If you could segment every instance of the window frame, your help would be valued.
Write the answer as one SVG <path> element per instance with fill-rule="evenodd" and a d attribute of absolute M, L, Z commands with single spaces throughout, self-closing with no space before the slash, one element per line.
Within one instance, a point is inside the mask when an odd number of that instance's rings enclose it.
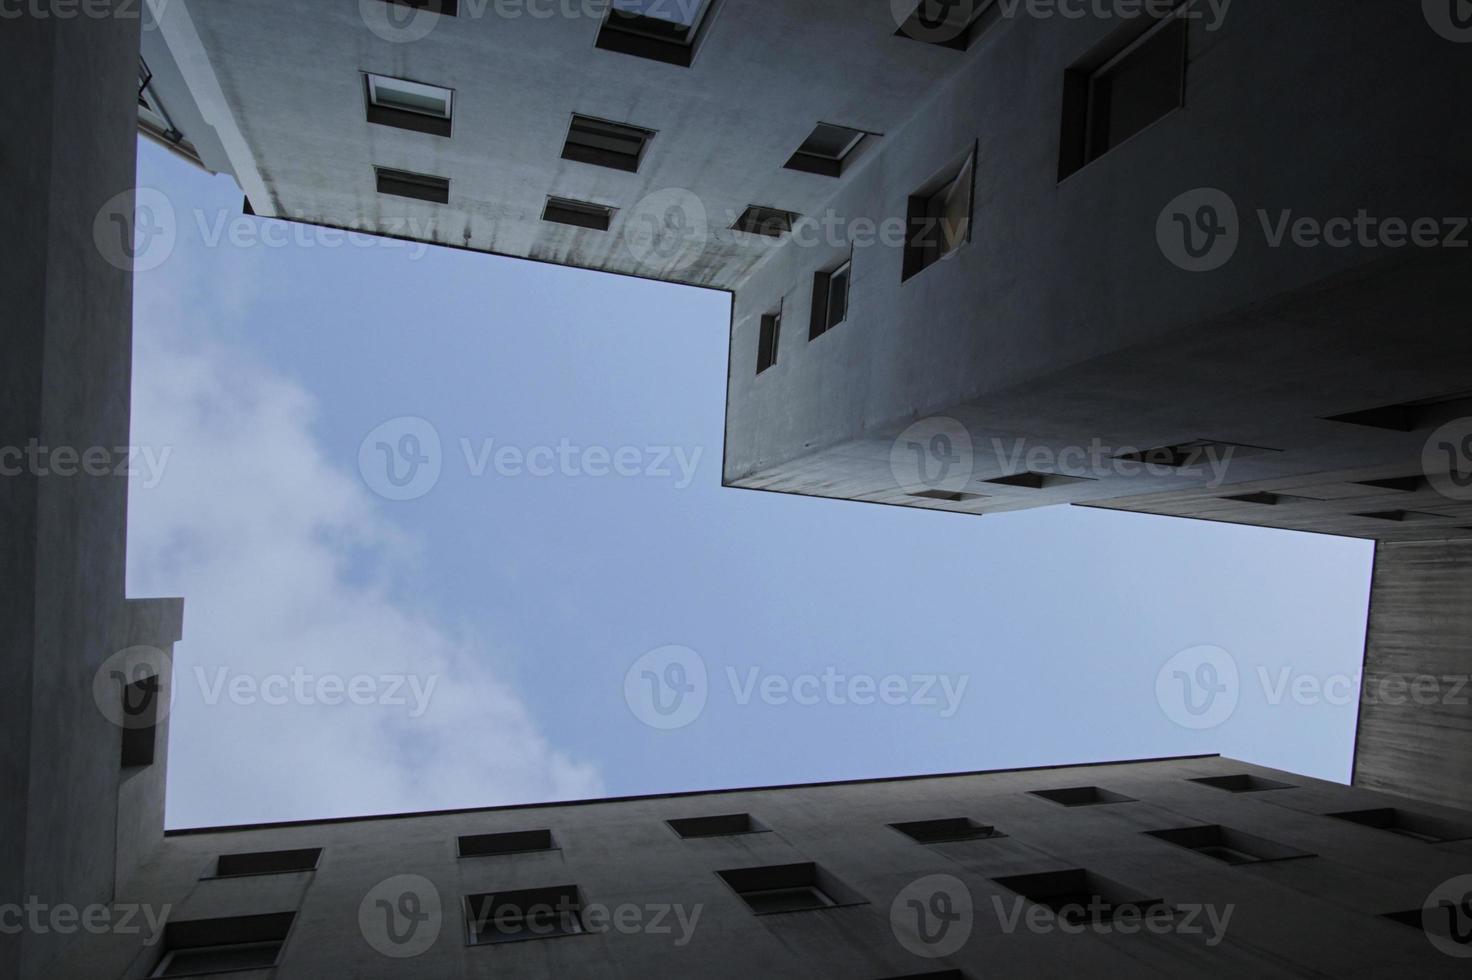
<path fill-rule="evenodd" d="M 627 123 L 574 113 L 570 120 L 561 155 L 562 159 L 629 173 L 637 173 L 656 134 L 654 130 Z M 640 141 L 637 150 L 631 153 L 598 145 L 592 142 L 574 140 L 579 134 L 588 139 L 599 136 L 607 140 L 615 140 L 621 137 L 631 139 L 636 138 Z M 612 131 L 599 134 L 592 132 L 599 127 L 605 127 Z"/>
<path fill-rule="evenodd" d="M 783 305 L 781 303 L 775 313 L 762 314 L 759 321 L 756 375 L 759 376 L 776 365 L 779 359 Z"/>
<path fill-rule="evenodd" d="M 979 155 L 979 141 L 974 141 L 967 152 L 943 168 L 909 197 L 907 209 L 906 236 L 902 266 L 902 284 L 957 253 L 974 239 L 976 185 Z M 951 188 L 964 188 L 966 200 L 964 233 L 952 244 L 947 235 L 942 241 L 932 241 L 934 236 L 945 228 L 945 197 Z"/>
<path fill-rule="evenodd" d="M 832 269 L 817 271 L 814 276 L 809 335 L 809 342 L 814 341 L 824 334 L 848 321 L 852 310 L 852 293 L 854 262 L 854 254 L 851 248 L 846 258 Z M 843 316 L 833 321 L 833 283 L 840 276 L 844 279 L 843 294 Z"/>
<path fill-rule="evenodd" d="M 456 91 L 450 87 L 372 72 L 363 71 L 366 119 L 369 123 L 449 138 L 452 134 Z M 442 93 L 445 97 L 445 109 L 443 114 L 407 106 L 385 103 L 379 93 L 382 82 L 397 83 Z"/>
<path fill-rule="evenodd" d="M 649 24 L 668 25 L 678 23 L 647 14 L 620 12 L 614 0 L 600 24 L 594 43 L 598 49 L 660 62 L 677 67 L 688 68 L 692 66 L 698 50 L 708 33 L 723 0 L 701 0 L 701 7 L 690 25 L 677 25 L 684 29 L 677 32 Z"/>

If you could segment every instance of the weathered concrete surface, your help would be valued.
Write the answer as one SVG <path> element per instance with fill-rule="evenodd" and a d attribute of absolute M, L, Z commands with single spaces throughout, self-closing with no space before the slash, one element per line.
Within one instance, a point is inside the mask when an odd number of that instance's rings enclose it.
<path fill-rule="evenodd" d="M 1364 675 L 1367 694 L 1361 706 L 1353 780 L 1357 786 L 1472 810 L 1472 614 L 1472 541 L 1430 542 L 1380 544 L 1373 578 Z"/>

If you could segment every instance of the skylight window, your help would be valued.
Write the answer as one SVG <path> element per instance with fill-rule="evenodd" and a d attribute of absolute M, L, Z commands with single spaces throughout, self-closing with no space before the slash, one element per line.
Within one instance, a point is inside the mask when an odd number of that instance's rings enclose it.
<path fill-rule="evenodd" d="M 841 176 L 845 163 L 865 139 L 868 134 L 860 130 L 820 122 L 786 164 L 784 168 L 833 177 Z"/>
<path fill-rule="evenodd" d="M 685 67 L 692 63 L 697 42 L 715 4 L 715 0 L 614 0 L 596 42 L 599 48 Z"/>

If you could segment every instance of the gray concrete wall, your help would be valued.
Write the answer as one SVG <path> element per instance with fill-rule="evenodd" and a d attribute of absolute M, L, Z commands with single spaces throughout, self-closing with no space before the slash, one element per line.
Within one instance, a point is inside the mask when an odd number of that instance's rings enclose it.
<path fill-rule="evenodd" d="M 1003 19 L 974 47 L 960 71 L 933 92 L 830 203 L 836 219 L 878 222 L 902 215 L 908 195 L 979 139 L 974 238 L 949 259 L 901 285 L 901 248 L 880 244 L 855 248 L 850 319 L 811 343 L 807 336 L 812 274 L 840 260 L 848 245 L 788 243 L 740 286 L 734 315 L 725 476 L 731 485 L 906 504 L 888 465 L 893 439 L 911 421 L 935 414 L 961 419 L 981 446 L 994 434 L 1051 446 L 1106 444 L 1147 448 L 1200 438 L 1238 439 L 1294 452 L 1241 463 L 1233 482 L 1385 463 L 1401 451 L 1375 436 L 1330 431 L 1319 416 L 1434 395 L 1465 385 L 1454 369 L 1468 354 L 1459 285 L 1468 279 L 1467 250 L 1268 247 L 1257 210 L 1301 216 L 1464 217 L 1472 213 L 1472 196 L 1447 167 L 1472 155 L 1467 133 L 1448 131 L 1440 106 L 1469 94 L 1464 49 L 1435 35 L 1415 5 L 1311 0 L 1289 4 L 1238 0 L 1216 32 L 1192 21 L 1185 107 L 1060 183 L 1058 161 L 1064 72 L 1111 32 L 1118 21 Z M 1157 218 L 1176 196 L 1203 186 L 1227 191 L 1240 211 L 1241 241 L 1233 259 L 1216 271 L 1192 274 L 1170 263 L 1157 240 Z M 1201 485 L 1196 481 L 1105 480 L 1045 494 L 1006 493 L 968 505 L 918 504 L 971 512 L 1126 496 Z M 778 365 L 757 377 L 754 369 L 759 318 L 781 302 L 786 316 Z M 1003 472 L 990 453 L 978 463 L 978 480 Z"/>
<path fill-rule="evenodd" d="M 1472 661 L 1472 541 L 1381 544 L 1373 578 L 1364 675 L 1368 694 L 1361 707 L 1354 773 L 1355 785 L 1472 810 Z"/>
<path fill-rule="evenodd" d="M 1076 976 L 1460 976 L 1463 962 L 1436 951 L 1419 931 L 1380 918 L 1381 913 L 1416 908 L 1447 877 L 1472 865 L 1472 843 L 1422 843 L 1328 817 L 1329 813 L 1404 801 L 1224 759 L 1191 759 L 779 789 L 172 834 L 129 898 L 169 906 L 172 920 L 294 910 L 298 917 L 274 977 L 580 977 L 879 978 L 957 967 L 971 977 Z M 1221 942 L 1208 946 L 1205 935 L 1062 934 L 1047 929 L 1007 931 L 991 899 L 1013 900 L 994 877 L 1081 866 L 1173 904 L 1232 908 Z M 462 895 L 567 883 L 578 884 L 587 903 L 700 907 L 687 944 L 646 929 L 468 948 L 458 913 Z M 858 905 L 821 911 L 757 917 L 714 874 L 720 869 L 812 860 L 856 893 Z M 974 932 L 956 954 L 932 959 L 905 949 L 891 927 L 891 904 L 910 883 L 930 875 L 953 875 L 971 895 Z M 359 907 L 379 882 L 402 873 L 425 877 L 444 910 L 437 939 L 413 958 L 393 959 L 373 949 L 359 923 Z M 1277 863 L 1231 866 L 1146 836 L 1143 831 L 1209 823 L 1225 825 L 1313 855 Z M 315 872 L 230 879 L 208 877 L 218 854 L 297 847 L 326 848 Z M 457 835 L 550 828 L 557 851 L 457 860 Z M 921 845 L 889 828 L 893 822 L 962 816 L 996 826 L 1006 838 L 940 845 Z M 663 822 L 670 818 L 748 811 L 770 831 L 741 837 L 683 841 Z M 139 948 L 127 970 L 116 970 L 130 943 L 116 936 L 94 946 L 91 977 L 145 976 L 160 950 Z M 1134 798 L 1134 802 L 1070 808 L 1030 795 L 1030 791 L 1091 784 Z M 1276 778 L 1290 788 L 1235 794 L 1189 782 L 1192 777 L 1238 773 Z M 1466 821 L 1470 816 L 1426 804 L 1416 809 Z M 264 980 L 267 970 L 240 974 Z"/>

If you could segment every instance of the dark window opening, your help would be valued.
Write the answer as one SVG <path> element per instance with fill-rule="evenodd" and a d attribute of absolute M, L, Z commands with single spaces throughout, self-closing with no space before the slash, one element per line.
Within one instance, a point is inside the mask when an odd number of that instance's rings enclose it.
<path fill-rule="evenodd" d="M 548 199 L 542 217 L 546 221 L 568 225 L 599 231 L 608 231 L 615 209 L 602 205 L 553 197 Z"/>
<path fill-rule="evenodd" d="M 369 73 L 365 75 L 367 122 L 445 137 L 451 136 L 453 91 L 442 87 Z"/>
<path fill-rule="evenodd" d="M 1465 824 L 1395 808 L 1378 808 L 1365 810 L 1333 813 L 1328 816 L 1422 842 L 1435 843 L 1463 840 L 1472 840 L 1472 824 Z"/>
<path fill-rule="evenodd" d="M 454 17 L 458 15 L 458 0 L 384 0 L 389 3 L 437 13 L 445 16 Z"/>
<path fill-rule="evenodd" d="M 122 708 L 123 726 L 120 763 L 123 768 L 137 768 L 151 765 L 155 759 L 160 678 L 154 675 L 122 686 Z"/>
<path fill-rule="evenodd" d="M 985 499 L 984 495 L 956 491 L 934 490 L 927 490 L 908 494 L 909 497 L 938 501 L 960 503 L 981 499 Z"/>
<path fill-rule="evenodd" d="M 1276 861 L 1314 856 L 1305 852 L 1217 824 L 1191 827 L 1145 832 L 1149 836 L 1176 845 L 1229 864 L 1236 865 Z"/>
<path fill-rule="evenodd" d="M 863 131 L 824 123 L 820 123 L 787 162 L 784 168 L 831 177 L 840 177 L 846 163 L 863 142 L 868 134 Z"/>
<path fill-rule="evenodd" d="M 1151 466 L 1179 469 L 1210 469 L 1214 463 L 1226 464 L 1235 459 L 1280 452 L 1276 449 L 1208 440 L 1199 440 L 1192 442 L 1121 454 L 1116 459 L 1140 463 Z"/>
<path fill-rule="evenodd" d="M 711 20 L 715 0 L 615 0 L 597 35 L 596 46 L 601 49 L 657 61 L 680 67 L 688 67 L 692 64 L 696 50 Z"/>
<path fill-rule="evenodd" d="M 276 964 L 294 919 L 295 912 L 276 913 L 201 920 L 169 922 L 165 928 L 162 953 L 150 977 L 184 976 L 208 973 L 270 968 Z"/>
<path fill-rule="evenodd" d="M 777 364 L 782 316 L 780 312 L 761 316 L 757 356 L 756 373 L 760 374 Z"/>
<path fill-rule="evenodd" d="M 992 839 L 1006 836 L 991 825 L 983 824 L 966 817 L 896 823 L 890 824 L 892 828 L 920 843 L 927 844 Z"/>
<path fill-rule="evenodd" d="M 1138 917 L 1165 907 L 1161 899 L 1146 896 L 1117 882 L 1083 869 L 1071 869 L 1046 873 L 1010 876 L 992 879 L 998 884 L 1036 904 L 1048 908 L 1068 923 L 1105 922 L 1112 920 L 1123 913 Z"/>
<path fill-rule="evenodd" d="M 1060 181 L 1068 177 L 1184 104 L 1185 82 L 1188 51 L 1188 20 L 1172 14 L 1141 29 L 1133 24 L 1066 73 Z"/>
<path fill-rule="evenodd" d="M 1044 489 L 1094 481 L 1089 478 L 1058 474 L 1028 471 L 984 481 L 990 484 L 1027 489 Z"/>
<path fill-rule="evenodd" d="M 847 319 L 849 307 L 852 263 L 849 259 L 832 271 L 815 273 L 809 335 L 810 342 Z"/>
<path fill-rule="evenodd" d="M 546 829 L 459 836 L 457 842 L 458 857 L 467 858 L 552 850 L 556 849 L 551 831 Z"/>
<path fill-rule="evenodd" d="M 1187 781 L 1229 792 L 1238 793 L 1297 788 L 1289 784 L 1249 774 L 1235 774 L 1224 776 L 1194 778 Z"/>
<path fill-rule="evenodd" d="M 863 898 L 814 864 L 806 863 L 717 871 L 718 876 L 742 898 L 756 915 L 815 910 L 862 903 Z"/>
<path fill-rule="evenodd" d="M 1446 423 L 1472 414 L 1472 394 L 1464 392 L 1455 395 L 1394 405 L 1328 417 L 1326 421 L 1404 432 L 1411 432 L 1436 428 Z"/>
<path fill-rule="evenodd" d="M 737 813 L 700 817 L 671 819 L 666 822 L 681 838 L 686 839 L 733 836 L 767 832 L 768 828 L 745 813 Z"/>
<path fill-rule="evenodd" d="M 1449 516 L 1425 512 L 1402 510 L 1383 511 L 1354 514 L 1352 516 L 1364 519 L 1400 523 L 1413 523 L 1430 522 L 1452 520 Z"/>
<path fill-rule="evenodd" d="M 793 223 L 797 220 L 798 215 L 789 211 L 758 205 L 750 205 L 732 226 L 733 230 L 751 234 L 774 238 L 778 238 L 792 230 Z"/>
<path fill-rule="evenodd" d="M 629 125 L 578 115 L 574 115 L 562 155 L 563 159 L 629 172 L 637 172 L 645 152 L 654 135 L 653 131 Z"/>
<path fill-rule="evenodd" d="M 1040 791 L 1031 791 L 1031 795 L 1049 800 L 1060 805 L 1071 807 L 1136 802 L 1134 798 L 1094 786 L 1084 786 Z"/>
<path fill-rule="evenodd" d="M 384 168 L 376 168 L 378 193 L 397 196 L 435 203 L 446 204 L 449 198 L 449 179 L 440 177 Z"/>
<path fill-rule="evenodd" d="M 965 158 L 948 167 L 909 197 L 907 215 L 907 237 L 903 256 L 902 281 L 905 281 L 949 255 L 971 240 L 972 231 L 976 152 L 974 148 Z"/>
<path fill-rule="evenodd" d="M 580 890 L 574 885 L 557 886 L 465 896 L 464 904 L 467 933 L 467 945 L 471 946 L 578 935 L 586 932 L 582 916 L 583 904 Z"/>
<path fill-rule="evenodd" d="M 300 849 L 220 855 L 217 859 L 213 877 L 229 877 L 289 873 L 316 870 L 322 851 L 321 847 Z"/>

